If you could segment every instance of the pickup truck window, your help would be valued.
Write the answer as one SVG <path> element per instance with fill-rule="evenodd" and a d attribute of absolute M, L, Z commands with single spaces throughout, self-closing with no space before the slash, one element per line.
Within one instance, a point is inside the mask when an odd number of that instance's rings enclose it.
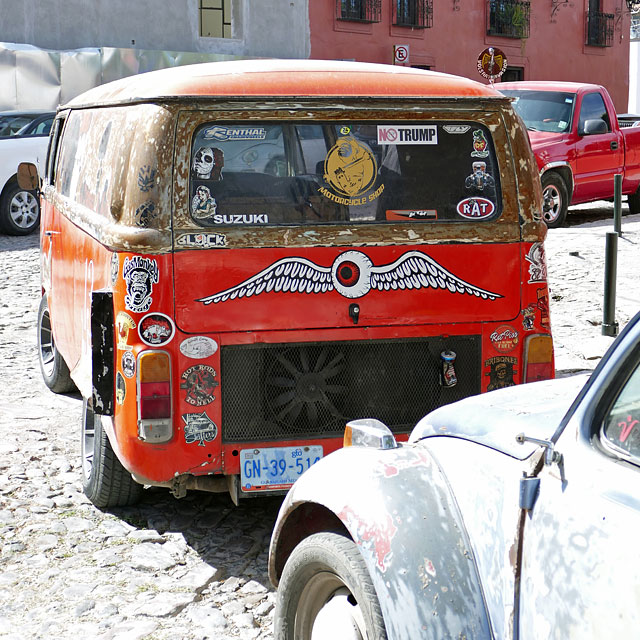
<path fill-rule="evenodd" d="M 527 90 L 505 90 L 500 91 L 505 95 L 514 98 L 513 104 L 516 111 L 524 121 L 528 130 L 561 133 L 570 130 L 576 97 L 574 93 Z"/>
<path fill-rule="evenodd" d="M 608 114 L 602 95 L 596 92 L 595 92 L 584 95 L 580 111 L 578 131 L 583 131 L 586 120 L 596 119 L 597 120 L 602 119 L 607 125 L 607 130 L 611 132 L 611 128 Z"/>
<path fill-rule="evenodd" d="M 488 128 L 475 122 L 414 121 L 410 122 L 274 123 L 208 123 L 195 130 L 191 149 L 190 212 L 195 222 L 202 226 L 237 224 L 295 224 L 409 222 L 433 223 L 438 221 L 473 222 L 497 219 L 501 211 L 499 172 L 491 134 Z"/>

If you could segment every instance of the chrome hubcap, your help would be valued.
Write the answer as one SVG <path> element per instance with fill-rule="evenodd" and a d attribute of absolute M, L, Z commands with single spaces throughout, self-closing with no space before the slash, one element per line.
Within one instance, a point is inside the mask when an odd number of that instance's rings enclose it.
<path fill-rule="evenodd" d="M 38 217 L 39 209 L 37 200 L 29 191 L 20 191 L 14 195 L 9 206 L 9 213 L 15 225 L 23 229 L 28 229 L 36 223 Z"/>
<path fill-rule="evenodd" d="M 561 194 L 555 186 L 549 185 L 543 191 L 544 204 L 543 211 L 543 218 L 547 223 L 554 222 L 559 216 L 562 204 Z"/>

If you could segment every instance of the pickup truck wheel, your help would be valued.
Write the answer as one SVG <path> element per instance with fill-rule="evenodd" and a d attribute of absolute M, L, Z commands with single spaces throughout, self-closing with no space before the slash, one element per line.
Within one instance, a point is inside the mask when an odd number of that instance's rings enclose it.
<path fill-rule="evenodd" d="M 636 193 L 628 195 L 627 199 L 628 203 L 629 211 L 632 214 L 636 214 L 640 213 L 640 188 Z"/>
<path fill-rule="evenodd" d="M 323 532 L 308 537 L 295 548 L 285 565 L 278 589 L 275 617 L 275 637 L 281 640 L 307 640 L 325 637 L 386 640 L 387 636 L 381 610 L 377 596 L 363 559 L 355 543 L 347 537 L 335 533 Z"/>
<path fill-rule="evenodd" d="M 144 487 L 133 480 L 130 473 L 125 469 L 116 456 L 112 448 L 102 423 L 103 417 L 93 411 L 88 400 L 84 398 L 83 406 L 81 445 L 83 488 L 85 494 L 94 505 L 100 509 L 119 506 L 125 506 L 135 504 L 140 498 Z"/>
<path fill-rule="evenodd" d="M 42 298 L 40 304 L 37 323 L 38 329 L 38 346 L 39 362 L 43 379 L 47 387 L 55 393 L 66 393 L 76 390 L 76 386 L 70 376 L 69 368 L 56 347 L 53 337 L 46 293 Z"/>
<path fill-rule="evenodd" d="M 6 233 L 10 235 L 27 235 L 35 231 L 39 224 L 40 216 L 40 208 L 36 191 L 28 191 L 21 189 L 17 183 L 13 183 L 8 186 L 0 202 L 0 228 Z"/>
<path fill-rule="evenodd" d="M 568 210 L 569 201 L 567 188 L 565 182 L 559 174 L 555 172 L 547 172 L 542 176 L 543 206 L 543 218 L 546 223 L 548 228 L 557 228 L 562 226 L 565 222 Z"/>

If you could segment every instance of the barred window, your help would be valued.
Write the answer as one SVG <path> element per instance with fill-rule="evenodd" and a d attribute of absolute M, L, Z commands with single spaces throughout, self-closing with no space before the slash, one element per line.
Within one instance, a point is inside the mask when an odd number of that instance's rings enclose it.
<path fill-rule="evenodd" d="M 395 0 L 393 7 L 394 14 L 393 17 L 393 24 L 397 26 L 406 26 L 416 28 L 428 28 L 432 27 L 433 21 L 433 9 L 432 0 Z"/>
<path fill-rule="evenodd" d="M 381 0 L 336 0 L 337 19 L 372 23 L 373 22 L 380 22 L 381 16 Z"/>
<path fill-rule="evenodd" d="M 530 3 L 527 1 L 515 0 L 489 0 L 488 5 L 488 15 L 487 34 L 492 35 L 514 38 L 528 38 L 530 34 Z"/>

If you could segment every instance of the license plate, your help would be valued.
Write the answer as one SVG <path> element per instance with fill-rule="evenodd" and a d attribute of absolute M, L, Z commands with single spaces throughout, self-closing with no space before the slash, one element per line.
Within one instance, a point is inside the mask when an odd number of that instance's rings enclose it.
<path fill-rule="evenodd" d="M 307 446 L 272 448 L 252 449 L 240 450 L 241 474 L 241 488 L 243 492 L 260 491 L 269 491 L 289 488 L 299 476 L 323 456 L 322 446 Z"/>

